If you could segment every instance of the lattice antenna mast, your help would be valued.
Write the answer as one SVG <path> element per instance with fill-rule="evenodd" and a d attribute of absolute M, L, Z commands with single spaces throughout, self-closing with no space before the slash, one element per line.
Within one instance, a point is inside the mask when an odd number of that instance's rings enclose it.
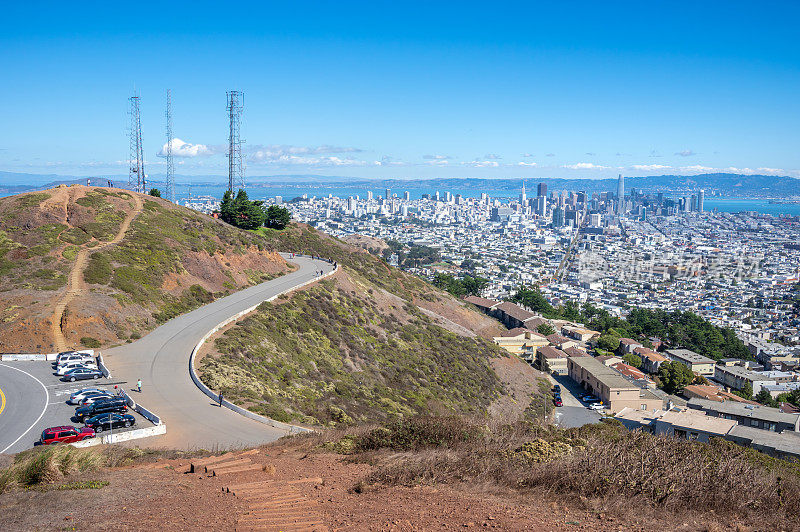
<path fill-rule="evenodd" d="M 129 188 L 138 192 L 144 193 L 146 184 L 146 179 L 145 174 L 140 115 L 140 97 L 135 95 L 129 98 L 130 102 L 130 113 L 131 117 L 130 136 L 130 154 L 129 177 Z"/>
<path fill-rule="evenodd" d="M 166 184 L 165 197 L 171 202 L 175 203 L 174 186 L 174 168 L 172 148 L 173 133 L 172 126 L 171 90 L 167 89 L 166 96 L 166 110 L 165 114 L 166 120 L 166 137 L 167 141 L 166 148 Z"/>
<path fill-rule="evenodd" d="M 244 142 L 240 136 L 240 129 L 241 117 L 243 110 L 243 93 L 239 91 L 231 91 L 227 93 L 227 109 L 229 116 L 229 148 L 228 152 L 229 164 L 229 184 L 228 188 L 232 193 L 235 187 L 244 188 L 244 165 L 242 157 L 242 145 Z"/>

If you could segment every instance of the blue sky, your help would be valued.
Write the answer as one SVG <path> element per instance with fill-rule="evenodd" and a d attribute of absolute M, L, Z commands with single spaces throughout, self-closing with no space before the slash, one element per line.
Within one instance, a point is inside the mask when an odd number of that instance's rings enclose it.
<path fill-rule="evenodd" d="M 0 51 L 0 171 L 102 176 L 127 173 L 127 99 L 136 88 L 142 99 L 143 135 L 149 174 L 163 173 L 165 89 L 172 89 L 177 172 L 181 174 L 225 175 L 227 132 L 225 91 L 235 89 L 246 92 L 242 136 L 246 139 L 247 175 L 312 174 L 386 178 L 453 177 L 606 177 L 620 172 L 630 175 L 687 174 L 721 170 L 800 176 L 800 44 L 796 36 L 800 4 L 793 2 L 670 2 L 424 3 L 377 2 L 139 3 L 109 7 L 108 3 L 39 3 L 27 8 L 20 2 L 4 5 Z"/>

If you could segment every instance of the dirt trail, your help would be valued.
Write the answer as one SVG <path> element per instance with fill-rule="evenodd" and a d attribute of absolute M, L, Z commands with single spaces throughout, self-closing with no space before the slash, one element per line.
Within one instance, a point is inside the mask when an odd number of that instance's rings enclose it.
<path fill-rule="evenodd" d="M 134 193 L 129 193 L 135 205 L 134 209 L 129 212 L 121 224 L 118 232 L 113 239 L 92 248 L 82 247 L 79 251 L 69 275 L 67 289 L 55 306 L 51 319 L 51 329 L 56 352 L 65 351 L 68 347 L 62 328 L 65 313 L 67 306 L 75 297 L 85 289 L 83 274 L 87 263 L 89 252 L 93 252 L 118 243 L 122 241 L 132 221 L 141 211 L 143 207 L 141 199 Z"/>

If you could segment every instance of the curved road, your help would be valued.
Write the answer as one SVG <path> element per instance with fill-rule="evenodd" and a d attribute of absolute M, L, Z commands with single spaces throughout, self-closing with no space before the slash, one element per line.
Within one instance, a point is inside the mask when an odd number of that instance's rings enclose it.
<path fill-rule="evenodd" d="M 136 342 L 104 351 L 104 361 L 111 371 L 114 381 L 126 381 L 125 387 L 132 398 L 157 414 L 167 426 L 167 435 L 138 440 L 136 444 L 177 448 L 223 448 L 266 443 L 286 435 L 285 431 L 251 420 L 226 408 L 219 408 L 191 381 L 188 365 L 191 351 L 206 333 L 228 318 L 267 299 L 315 278 L 315 272 L 321 270 L 326 273 L 334 269 L 332 264 L 306 257 L 296 257 L 289 260 L 300 267 L 295 271 L 225 297 L 167 322 Z M 135 392 L 135 383 L 140 377 L 143 383 L 142 393 Z"/>
<path fill-rule="evenodd" d="M 49 393 L 43 382 L 27 371 L 0 362 L 0 454 L 9 451 L 13 446 L 16 451 L 19 446 L 24 444 L 24 448 L 30 447 L 30 442 L 37 439 L 40 435 L 32 430 L 43 416 L 49 402 Z"/>

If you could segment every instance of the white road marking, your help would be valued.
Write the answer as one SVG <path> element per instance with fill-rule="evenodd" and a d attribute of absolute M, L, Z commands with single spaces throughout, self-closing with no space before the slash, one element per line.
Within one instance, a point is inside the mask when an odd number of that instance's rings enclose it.
<path fill-rule="evenodd" d="M 38 382 L 45 391 L 46 397 L 45 403 L 41 413 L 34 423 L 13 442 L 4 449 L 0 450 L 0 454 L 4 453 L 26 435 L 40 421 L 49 405 L 50 397 L 46 386 L 39 379 L 27 372 L 18 368 L 4 364 L 0 364 L 2 366 L 22 372 Z"/>

